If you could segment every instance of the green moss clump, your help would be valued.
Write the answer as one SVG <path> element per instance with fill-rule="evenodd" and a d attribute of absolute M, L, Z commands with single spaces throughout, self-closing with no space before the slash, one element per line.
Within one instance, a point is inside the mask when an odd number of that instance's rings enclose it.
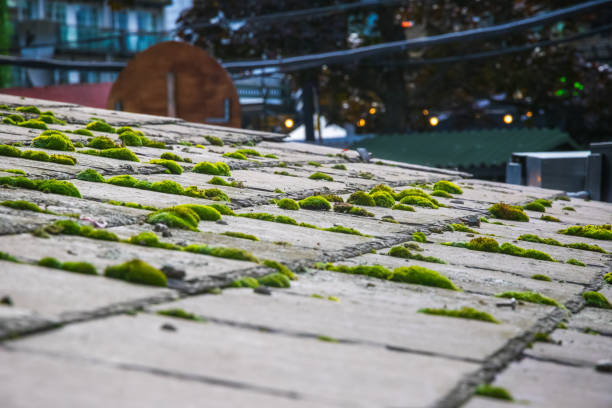
<path fill-rule="evenodd" d="M 96 170 L 92 169 L 86 169 L 77 174 L 77 179 L 85 181 L 94 182 L 99 182 L 103 183 L 106 182 L 105 178 L 99 173 Z"/>
<path fill-rule="evenodd" d="M 165 316 L 188 320 L 200 322 L 205 322 L 206 320 L 195 315 L 195 314 L 187 312 L 182 309 L 175 308 L 162 310 L 157 311 L 157 314 Z"/>
<path fill-rule="evenodd" d="M 611 284 L 612 284 L 612 272 L 609 272 L 603 276 L 603 279 L 606 283 Z"/>
<path fill-rule="evenodd" d="M 550 200 L 540 198 L 533 201 L 539 203 L 545 207 L 552 207 L 552 201 Z"/>
<path fill-rule="evenodd" d="M 582 294 L 582 296 L 585 301 L 586 306 L 599 308 L 606 309 L 612 309 L 612 305 L 604 295 L 598 292 L 592 291 L 587 291 Z"/>
<path fill-rule="evenodd" d="M 348 214 L 359 216 L 374 217 L 374 214 L 360 207 L 354 206 L 353 206 L 349 209 Z M 335 211 L 335 206 L 334 209 Z"/>
<path fill-rule="evenodd" d="M 409 205 L 399 204 L 395 204 L 392 208 L 392 210 L 396 210 L 407 211 L 415 212 L 415 208 Z"/>
<path fill-rule="evenodd" d="M 73 157 L 68 155 L 57 154 L 53 154 L 49 156 L 49 161 L 54 163 L 66 165 L 75 165 L 77 162 L 76 158 Z"/>
<path fill-rule="evenodd" d="M 61 269 L 62 267 L 62 263 L 58 260 L 56 258 L 50 257 L 45 257 L 41 259 L 36 263 L 40 266 L 42 266 L 57 269 Z"/>
<path fill-rule="evenodd" d="M 420 313 L 442 316 L 475 320 L 499 324 L 499 321 L 494 318 L 493 316 L 488 313 L 477 310 L 471 307 L 463 307 L 460 309 L 446 309 L 424 308 L 417 311 Z"/>
<path fill-rule="evenodd" d="M 21 175 L 26 176 L 26 172 L 20 169 L 0 169 L 0 171 L 5 172 L 17 174 Z"/>
<path fill-rule="evenodd" d="M 584 243 L 571 243 L 566 245 L 566 247 L 575 249 L 584 250 L 602 253 L 606 254 L 609 253 L 602 248 L 597 245 Z"/>
<path fill-rule="evenodd" d="M 207 135 L 203 137 L 212 145 L 219 146 L 223 146 L 224 144 L 223 140 L 218 137 L 213 136 L 209 135 Z"/>
<path fill-rule="evenodd" d="M 222 162 L 213 163 L 209 162 L 200 162 L 194 166 L 193 171 L 197 173 L 201 173 L 214 175 L 231 176 L 229 166 Z"/>
<path fill-rule="evenodd" d="M 510 255 L 541 260 L 545 261 L 556 262 L 551 256 L 544 252 L 536 250 L 530 249 L 525 250 L 525 249 L 515 246 L 509 243 L 503 243 L 500 248 L 500 252 Z"/>
<path fill-rule="evenodd" d="M 451 199 L 453 198 L 453 196 L 447 192 L 443 190 L 434 190 L 431 194 L 431 196 L 435 196 L 440 197 Z"/>
<path fill-rule="evenodd" d="M 280 288 L 290 288 L 291 285 L 288 277 L 281 273 L 273 273 L 264 276 L 258 279 L 259 284 L 264 286 Z"/>
<path fill-rule="evenodd" d="M 105 122 L 100 120 L 96 120 L 92 122 L 91 122 L 86 125 L 86 129 L 90 130 L 95 131 L 110 133 L 116 133 L 115 129 L 111 126 L 109 125 Z"/>
<path fill-rule="evenodd" d="M 77 273 L 92 275 L 97 275 L 97 269 L 92 264 L 85 262 L 63 262 L 61 268 L 64 270 Z"/>
<path fill-rule="evenodd" d="M 325 231 L 340 233 L 347 234 L 363 236 L 368 236 L 364 234 L 355 229 L 338 225 L 331 227 L 322 229 Z"/>
<path fill-rule="evenodd" d="M 427 262 L 442 264 L 446 264 L 447 263 L 436 257 L 430 256 L 424 256 L 420 254 L 414 254 L 407 248 L 403 246 L 397 246 L 391 248 L 388 253 L 389 256 L 406 259 L 410 259 L 422 261 Z"/>
<path fill-rule="evenodd" d="M 8 117 L 4 117 L 2 120 L 2 122 L 3 124 L 14 125 L 14 126 L 17 125 L 17 122 L 16 122 L 12 119 Z"/>
<path fill-rule="evenodd" d="M 259 241 L 259 238 L 254 235 L 240 232 L 227 231 L 220 234 L 232 237 L 250 240 L 255 241 Z"/>
<path fill-rule="evenodd" d="M 230 187 L 238 187 L 238 183 L 234 181 L 235 182 L 230 182 L 232 183 L 226 181 L 222 178 L 218 176 L 215 176 L 212 178 L 207 182 L 208 184 L 225 186 Z"/>
<path fill-rule="evenodd" d="M 300 207 L 296 201 L 290 198 L 283 198 L 277 202 L 277 206 L 280 208 L 288 210 L 299 210 Z"/>
<path fill-rule="evenodd" d="M 535 274 L 531 276 L 531 279 L 543 281 L 547 281 L 550 282 L 551 280 L 551 278 L 546 275 L 542 274 Z"/>
<path fill-rule="evenodd" d="M 425 243 L 427 242 L 427 238 L 425 234 L 423 232 L 417 231 L 412 234 L 412 240 L 413 240 L 417 242 Z"/>
<path fill-rule="evenodd" d="M 326 199 L 321 196 L 310 196 L 298 202 L 300 208 L 312 210 L 320 210 L 327 211 L 331 209 L 331 204 Z"/>
<path fill-rule="evenodd" d="M 51 115 L 42 114 L 36 119 L 38 120 L 48 124 L 54 124 L 65 125 L 66 123 L 65 121 L 58 119 Z"/>
<path fill-rule="evenodd" d="M 153 164 L 157 164 L 162 166 L 169 170 L 171 174 L 182 174 L 183 170 L 183 168 L 174 161 L 173 160 L 159 159 L 154 159 L 149 161 L 149 163 Z"/>
<path fill-rule="evenodd" d="M 347 202 L 355 205 L 368 206 L 376 206 L 376 203 L 372 197 L 367 193 L 363 191 L 357 191 L 352 193 L 347 200 Z"/>
<path fill-rule="evenodd" d="M 491 384 L 482 384 L 476 388 L 475 394 L 481 396 L 503 400 L 512 401 L 514 400 L 511 394 L 505 388 L 489 385 Z"/>
<path fill-rule="evenodd" d="M 25 119 L 22 115 L 16 114 L 11 114 L 5 117 L 8 118 L 14 122 L 16 124 L 23 122 Z"/>
<path fill-rule="evenodd" d="M 203 192 L 205 198 L 207 198 L 211 200 L 220 201 L 225 201 L 229 202 L 230 200 L 229 196 L 226 193 L 219 189 L 215 188 L 211 189 L 208 189 Z"/>
<path fill-rule="evenodd" d="M 35 129 L 44 130 L 48 130 L 48 127 L 46 123 L 39 120 L 32 119 L 28 119 L 30 120 L 27 120 L 17 124 L 18 126 Z"/>
<path fill-rule="evenodd" d="M 107 181 L 107 183 L 114 185 L 125 187 L 133 187 L 137 184 L 138 180 L 132 176 L 130 175 L 120 175 L 109 178 Z"/>
<path fill-rule="evenodd" d="M 454 223 L 449 226 L 455 231 L 464 232 L 469 233 L 478 234 L 478 232 L 468 227 L 463 224 Z"/>
<path fill-rule="evenodd" d="M 32 147 L 44 148 L 52 150 L 69 151 L 75 151 L 75 148 L 72 142 L 68 137 L 63 134 L 59 132 L 44 132 L 39 136 L 32 140 Z"/>
<path fill-rule="evenodd" d="M 39 183 L 38 181 L 31 180 L 26 177 L 22 176 L 14 176 L 10 177 L 0 177 L 0 185 L 6 185 L 23 188 L 27 189 L 36 190 Z"/>
<path fill-rule="evenodd" d="M 227 152 L 223 154 L 223 157 L 234 158 L 232 159 L 243 160 L 248 160 L 247 156 L 237 151 L 233 152 Z"/>
<path fill-rule="evenodd" d="M 174 207 L 171 207 L 153 212 L 147 218 L 147 222 L 151 224 L 164 224 L 171 228 L 187 229 L 188 230 L 197 231 L 197 227 L 200 219 L 197 213 L 189 208 L 184 206 L 178 206 Z"/>
<path fill-rule="evenodd" d="M 532 234 L 524 234 L 520 236 L 519 235 L 518 240 L 520 240 L 529 242 L 540 243 L 550 245 L 559 246 L 563 246 L 565 245 L 556 240 L 551 238 L 542 238 L 536 235 Z"/>
<path fill-rule="evenodd" d="M 333 194 L 321 194 L 321 197 L 325 198 L 327 200 L 331 203 L 333 202 L 336 203 L 342 203 L 345 201 L 339 195 Z"/>
<path fill-rule="evenodd" d="M 142 136 L 139 135 L 132 131 L 125 131 L 119 135 L 119 140 L 126 146 L 142 146 L 143 144 Z"/>
<path fill-rule="evenodd" d="M 314 161 L 310 161 L 306 164 L 316 167 L 321 167 L 322 165 L 321 163 Z"/>
<path fill-rule="evenodd" d="M 238 214 L 238 216 L 243 217 L 261 220 L 265 221 L 274 222 L 276 218 L 277 217 L 272 214 L 266 213 L 240 213 L 242 214 Z"/>
<path fill-rule="evenodd" d="M 9 145 L 1 144 L 0 147 L 0 155 L 2 156 L 17 157 L 21 157 L 22 154 L 20 150 L 14 147 Z"/>
<path fill-rule="evenodd" d="M 372 194 L 371 193 L 371 197 L 374 201 L 376 205 L 381 207 L 390 208 L 394 206 L 395 202 L 395 200 L 391 194 L 385 191 L 378 191 Z"/>
<path fill-rule="evenodd" d="M 562 210 L 567 211 L 574 211 L 576 210 L 572 207 L 570 206 L 566 206 L 562 208 Z"/>
<path fill-rule="evenodd" d="M 563 230 L 559 230 L 558 233 L 567 235 L 578 236 L 595 239 L 606 240 L 612 240 L 612 226 L 609 224 L 602 225 L 589 225 L 581 226 L 575 225 Z"/>
<path fill-rule="evenodd" d="M 267 259 L 263 261 L 263 265 L 277 270 L 280 273 L 284 275 L 291 280 L 297 280 L 297 275 L 294 274 L 288 267 L 281 263 L 276 261 Z"/>
<path fill-rule="evenodd" d="M 584 267 L 586 266 L 583 262 L 576 260 L 578 259 L 571 258 L 566 261 L 566 263 L 578 266 Z"/>
<path fill-rule="evenodd" d="M 378 184 L 370 190 L 369 194 L 371 195 L 377 192 L 385 192 L 392 196 L 394 198 L 396 194 L 394 190 L 389 186 L 385 184 Z"/>
<path fill-rule="evenodd" d="M 238 279 L 232 282 L 229 286 L 233 288 L 250 288 L 254 289 L 258 287 L 259 287 L 259 283 L 256 278 L 248 277 L 243 277 L 245 278 Z"/>
<path fill-rule="evenodd" d="M 35 106 L 21 106 L 16 108 L 17 111 L 26 113 L 37 114 L 41 114 L 41 113 L 40 109 Z"/>
<path fill-rule="evenodd" d="M 216 208 L 212 206 L 193 204 L 184 204 L 177 207 L 184 207 L 189 209 L 195 212 L 198 216 L 201 221 L 216 221 L 222 218 L 220 212 Z"/>
<path fill-rule="evenodd" d="M 500 252 L 500 248 L 498 243 L 495 239 L 487 237 L 479 237 L 473 239 L 465 245 L 467 248 L 472 250 L 488 252 Z"/>
<path fill-rule="evenodd" d="M 88 238 L 109 241 L 113 241 L 118 242 L 119 238 L 112 232 L 106 230 L 100 229 L 95 229 L 90 226 L 83 226 L 80 231 L 80 235 Z"/>
<path fill-rule="evenodd" d="M 138 259 L 133 259 L 133 260 L 114 266 L 110 266 L 105 269 L 104 275 L 110 278 L 124 280 L 128 282 L 154 286 L 158 286 L 163 287 L 167 286 L 167 278 L 162 272 L 143 261 Z"/>
<path fill-rule="evenodd" d="M 281 215 L 279 215 L 275 217 L 274 222 L 293 225 L 298 225 L 297 221 L 290 217 Z"/>
<path fill-rule="evenodd" d="M 91 139 L 87 145 L 87 147 L 90 147 L 101 150 L 115 148 L 119 147 L 121 146 L 117 146 L 113 140 L 106 136 L 99 136 L 92 139 Z"/>
<path fill-rule="evenodd" d="M 129 238 L 127 242 L 136 245 L 152 247 L 174 250 L 180 249 L 180 247 L 174 244 L 163 242 L 160 241 L 157 235 L 153 232 L 147 231 L 142 232 Z"/>
<path fill-rule="evenodd" d="M 213 203 L 215 204 L 210 204 L 209 207 L 216 209 L 219 213 L 223 215 L 234 216 L 236 215 L 233 210 L 228 207 L 228 206 L 221 204 Z"/>
<path fill-rule="evenodd" d="M 41 182 L 37 187 L 40 192 L 50 193 L 82 198 L 82 197 L 78 189 L 71 183 L 65 180 L 61 180 L 49 179 Z"/>
<path fill-rule="evenodd" d="M 463 192 L 461 188 L 457 185 L 449 181 L 445 180 L 441 180 L 441 181 L 436 182 L 433 187 L 433 190 L 439 190 L 444 191 L 448 193 L 455 194 L 463 194 Z"/>
<path fill-rule="evenodd" d="M 266 154 L 262 157 L 273 159 L 279 159 L 279 157 L 275 154 L 273 154 L 269 153 L 271 154 Z"/>
<path fill-rule="evenodd" d="M 47 153 L 40 151 L 27 150 L 23 152 L 21 157 L 25 159 L 32 160 L 47 162 L 50 160 L 50 156 Z"/>
<path fill-rule="evenodd" d="M 16 263 L 20 263 L 19 262 L 16 258 L 5 252 L 0 251 L 0 260 L 8 261 Z"/>
<path fill-rule="evenodd" d="M 11 208 L 22 210 L 43 213 L 45 211 L 35 204 L 28 201 L 22 200 L 18 200 L 14 201 L 6 201 L 0 202 L 0 205 L 5 206 Z"/>
<path fill-rule="evenodd" d="M 335 179 L 329 175 L 322 172 L 315 172 L 308 177 L 309 179 L 318 180 L 332 181 Z"/>
<path fill-rule="evenodd" d="M 317 226 L 303 222 L 302 222 L 298 224 L 300 225 L 298 226 L 303 227 L 315 229 L 320 229 Z"/>
<path fill-rule="evenodd" d="M 497 203 L 490 207 L 488 211 L 494 217 L 500 219 L 516 221 L 524 222 L 528 222 L 529 218 L 520 207 L 511 206 L 507 204 L 503 203 Z"/>
<path fill-rule="evenodd" d="M 342 170 L 347 170 L 347 167 L 343 164 L 334 164 L 336 165 L 332 166 L 333 169 Z"/>
<path fill-rule="evenodd" d="M 92 132 L 86 129 L 78 129 L 71 132 L 74 134 L 82 135 L 84 136 L 93 137 L 94 135 Z"/>
<path fill-rule="evenodd" d="M 495 295 L 496 297 L 503 298 L 515 298 L 516 300 L 539 304 L 554 306 L 560 308 L 564 308 L 557 301 L 551 298 L 542 295 L 536 292 L 524 292 L 508 291 Z"/>
<path fill-rule="evenodd" d="M 388 279 L 396 282 L 416 284 L 458 291 L 459 290 L 448 278 L 437 272 L 420 266 L 413 265 L 408 267 L 402 267 L 394 269 L 392 276 Z"/>
<path fill-rule="evenodd" d="M 81 231 L 81 225 L 76 222 L 72 220 L 57 220 L 53 225 L 53 232 L 56 234 L 62 233 L 68 235 L 80 235 Z"/>
<path fill-rule="evenodd" d="M 197 245 L 193 244 L 183 248 L 184 251 L 196 253 L 218 257 L 230 259 L 240 260 L 258 263 L 259 261 L 256 257 L 249 252 L 245 250 L 237 248 L 221 247 L 212 247 L 205 245 Z"/>
<path fill-rule="evenodd" d="M 439 205 L 431 200 L 431 199 L 423 196 L 417 195 L 407 195 L 400 199 L 400 204 L 409 205 L 414 205 L 427 208 L 438 209 Z"/>
<path fill-rule="evenodd" d="M 115 128 L 115 133 L 120 134 L 121 134 L 128 131 L 133 132 L 134 132 L 133 128 L 129 126 L 122 126 L 116 129 Z"/>
<path fill-rule="evenodd" d="M 116 159 L 121 160 L 138 162 L 140 161 L 136 155 L 132 151 L 127 148 L 113 148 L 109 149 L 106 149 L 99 152 L 98 155 L 104 157 Z"/>
<path fill-rule="evenodd" d="M 535 202 L 531 202 L 523 206 L 523 209 L 539 212 L 545 212 L 545 208 L 541 203 L 534 201 Z"/>

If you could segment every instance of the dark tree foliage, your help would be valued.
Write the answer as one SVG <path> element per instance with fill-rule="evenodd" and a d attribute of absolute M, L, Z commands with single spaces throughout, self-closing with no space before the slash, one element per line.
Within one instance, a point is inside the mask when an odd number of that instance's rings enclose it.
<path fill-rule="evenodd" d="M 608 138 L 612 131 L 612 113 L 608 97 L 612 94 L 612 75 L 609 67 L 595 60 L 586 60 L 584 42 L 567 43 L 484 59 L 415 66 L 404 65 L 406 61 L 464 55 L 570 36 L 612 22 L 612 12 L 606 8 L 500 38 L 444 45 L 340 65 L 323 66 L 313 71 L 292 73 L 298 88 L 308 75 L 316 75 L 322 112 L 334 123 L 356 123 L 361 117 L 366 119 L 365 131 L 402 132 L 429 129 L 424 110 L 451 112 L 455 129 L 500 126 L 499 122 L 490 124 L 474 102 L 496 95 L 506 95 L 503 104 L 513 106 L 518 113 L 533 112 L 533 117 L 522 124 L 526 126 L 556 126 L 565 129 L 580 143 Z M 315 0 L 304 2 L 300 0 L 195 0 L 194 6 L 179 19 L 181 37 L 210 51 L 215 57 L 225 60 L 276 58 L 344 49 L 371 44 L 464 30 L 512 21 L 581 2 L 577 0 L 454 0 L 408 1 L 397 4 L 303 17 L 265 20 L 247 18 L 281 12 L 334 5 L 352 1 Z M 402 28 L 401 21 L 412 21 L 412 27 Z M 367 113 L 373 106 L 377 108 L 376 115 Z M 243 24 L 229 21 L 245 19 Z"/>

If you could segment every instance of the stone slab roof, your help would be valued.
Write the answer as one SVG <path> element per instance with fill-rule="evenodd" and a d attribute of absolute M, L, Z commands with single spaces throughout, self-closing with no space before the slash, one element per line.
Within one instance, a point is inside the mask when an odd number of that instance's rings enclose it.
<path fill-rule="evenodd" d="M 174 119 L 102 110 L 39 100 L 0 95 L 0 116 L 20 115 L 35 125 L 64 133 L 76 150 L 58 151 L 41 142 L 43 130 L 23 126 L 20 117 L 0 123 L 0 400 L 3 407 L 119 406 L 495 407 L 508 405 L 496 398 L 506 390 L 516 401 L 538 407 L 611 407 L 612 311 L 583 293 L 596 291 L 612 300 L 612 286 L 603 278 L 610 271 L 612 205 L 564 197 L 563 192 L 470 179 L 466 174 L 397 162 L 361 163 L 356 152 L 300 143 L 280 143 L 280 135 L 201 125 Z M 85 154 L 95 136 L 123 147 L 118 134 L 92 130 L 92 136 L 73 132 L 101 119 L 115 129 L 127 125 L 148 146 L 127 146 L 139 161 L 118 160 L 102 149 Z M 488 210 L 497 203 L 521 206 L 539 199 L 549 206 L 525 210 L 529 222 L 495 218 Z M 307 202 L 291 210 L 277 202 L 326 195 L 332 206 L 328 211 L 307 208 Z M 569 235 L 558 232 L 574 225 L 599 225 L 598 234 Z M 379 206 L 354 203 L 351 209 L 332 200 L 353 201 L 357 191 L 363 191 L 362 200 L 377 199 Z M 177 154 L 182 172 L 172 165 L 150 162 L 165 153 Z M 203 172 L 200 162 L 226 163 L 212 185 L 214 175 Z M 440 194 L 438 181 L 449 180 L 463 191 Z M 75 165 L 52 162 L 54 154 L 73 156 Z M 241 149 L 253 149 L 244 160 L 226 155 Z M 366 194 L 377 186 L 391 194 Z M 28 105 L 51 114 L 28 113 Z M 327 175 L 326 180 L 310 178 L 316 171 Z M 83 176 L 99 175 L 98 183 Z M 527 233 L 542 239 L 524 240 Z M 477 244 L 489 243 L 490 252 Z"/>

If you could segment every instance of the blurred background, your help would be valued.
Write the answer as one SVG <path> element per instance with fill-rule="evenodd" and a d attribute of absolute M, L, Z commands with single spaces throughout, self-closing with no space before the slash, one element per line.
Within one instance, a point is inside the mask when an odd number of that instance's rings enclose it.
<path fill-rule="evenodd" d="M 608 173 L 612 122 L 612 35 L 612 1 L 528 0 L 343 0 L 114 0 L 94 1 L 0 0 L 0 92 L 77 103 L 94 107 L 139 111 L 139 106 L 108 98 L 120 74 L 138 53 L 151 49 L 148 61 L 173 59 L 172 51 L 156 51 L 155 44 L 173 41 L 189 44 L 216 60 L 230 77 L 236 92 L 210 97 L 217 107 L 216 113 L 202 112 L 200 121 L 219 125 L 240 123 L 243 128 L 286 133 L 289 140 L 319 143 L 349 148 L 362 147 L 380 158 L 467 171 L 481 178 L 563 189 L 578 192 L 604 184 L 592 197 L 605 197 Z M 143 82 L 159 70 L 174 70 L 166 88 L 180 93 L 181 69 L 156 67 L 154 62 L 148 62 L 151 71 L 142 71 Z M 183 94 L 157 95 L 170 114 L 182 117 Z M 196 79 L 211 82 L 211 76 L 193 74 Z"/>

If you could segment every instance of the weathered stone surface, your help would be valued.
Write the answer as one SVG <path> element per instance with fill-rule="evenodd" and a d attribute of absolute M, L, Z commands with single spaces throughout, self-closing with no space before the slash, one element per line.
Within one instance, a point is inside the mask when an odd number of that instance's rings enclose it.
<path fill-rule="evenodd" d="M 600 360 L 612 360 L 612 338 L 605 336 L 581 333 L 573 330 L 564 330 L 560 329 L 554 331 L 550 338 L 559 344 L 540 342 L 536 342 L 531 349 L 525 349 L 525 355 L 538 359 L 563 364 L 590 367 L 594 367 Z"/>
<path fill-rule="evenodd" d="M 612 310 L 610 310 L 588 307 L 581 310 L 578 314 L 574 315 L 568 324 L 569 328 L 577 329 L 581 331 L 588 331 L 592 330 L 607 335 L 612 335 Z"/>
<path fill-rule="evenodd" d="M 323 193 L 342 190 L 346 188 L 345 184 L 335 181 L 331 182 L 319 180 L 314 180 L 308 179 L 308 173 L 301 174 L 304 177 L 299 177 L 287 176 L 279 174 L 273 174 L 274 171 L 284 171 L 294 175 L 299 175 L 299 173 L 292 169 L 276 167 L 272 167 L 259 170 L 236 170 L 232 171 L 232 177 L 239 181 L 243 181 L 248 187 L 268 191 L 273 191 L 278 188 L 286 193 L 297 192 L 307 190 L 317 190 Z"/>
<path fill-rule="evenodd" d="M 0 366 L 0 380 L 3 384 L 0 395 L 5 406 L 16 407 L 50 407 L 85 406 L 93 408 L 120 407 L 167 407 L 179 404 L 183 407 L 195 408 L 204 405 L 225 408 L 231 408 L 240 406 L 293 407 L 311 407 L 314 402 L 295 399 L 287 393 L 278 392 L 276 396 L 273 389 L 247 389 L 238 384 L 213 384 L 206 378 L 174 376 L 170 374 L 150 372 L 137 366 L 123 367 L 103 362 L 91 362 L 59 356 L 53 356 L 24 352 L 0 350 L 0 358 L 5 363 Z M 317 406 L 326 407 L 333 406 L 317 400 Z"/>
<path fill-rule="evenodd" d="M 32 312 L 32 314 L 55 320 L 71 319 L 83 314 L 90 314 L 110 309 L 148 303 L 154 299 L 158 301 L 171 299 L 174 293 L 170 290 L 132 284 L 102 277 L 93 277 L 70 272 L 37 266 L 0 261 L 0 296 L 10 296 L 14 307 L 0 307 L 0 309 L 24 309 Z"/>
<path fill-rule="evenodd" d="M 185 376 L 198 376 L 283 392 L 290 392 L 316 405 L 318 401 L 347 406 L 424 406 L 430 404 L 442 393 L 447 392 L 460 377 L 476 368 L 475 364 L 407 353 L 400 353 L 368 346 L 336 344 L 322 341 L 258 332 L 209 323 L 205 324 L 155 316 L 138 315 L 116 317 L 65 327 L 54 332 L 9 343 L 11 349 L 30 352 L 59 353 L 75 358 L 100 360 L 112 364 L 135 365 L 143 369 L 160 370 Z M 160 330 L 164 323 L 170 323 L 176 328 L 176 332 Z M 368 386 L 356 387 L 359 382 Z"/>
<path fill-rule="evenodd" d="M 573 408 L 583 406 L 587 403 L 589 408 L 608 408 L 612 403 L 612 395 L 610 391 L 610 375 L 598 373 L 592 368 L 581 368 L 536 361 L 528 358 L 518 363 L 514 363 L 497 377 L 494 385 L 503 387 L 510 391 L 516 400 L 532 406 L 547 408 Z M 468 408 L 479 408 L 499 405 L 488 405 L 489 399 L 478 398 L 464 406 Z"/>

